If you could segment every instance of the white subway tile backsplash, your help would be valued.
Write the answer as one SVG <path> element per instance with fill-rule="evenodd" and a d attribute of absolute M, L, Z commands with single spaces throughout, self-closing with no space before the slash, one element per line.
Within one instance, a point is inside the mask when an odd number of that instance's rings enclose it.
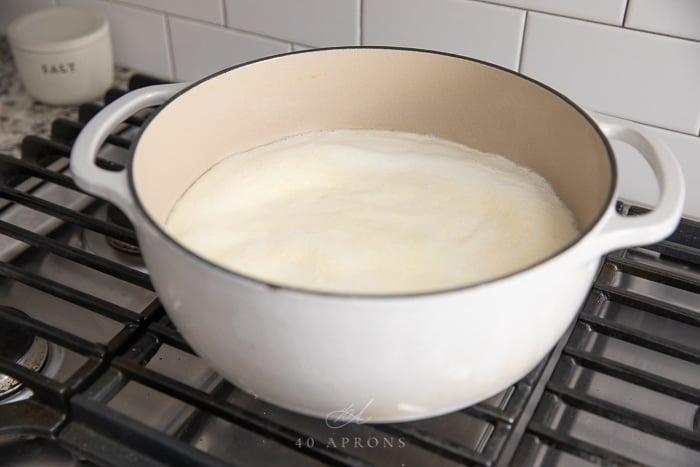
<path fill-rule="evenodd" d="M 0 0 L 0 35 L 6 34 L 8 25 L 15 19 L 31 12 L 38 10 L 55 6 L 55 0 Z"/>
<path fill-rule="evenodd" d="M 265 0 L 226 0 L 227 26 L 285 40 L 317 46 L 359 45 L 360 23 L 359 18 L 360 0 L 301 0 L 289 1 Z"/>
<path fill-rule="evenodd" d="M 119 1 L 145 7 L 189 18 L 213 23 L 223 25 L 224 21 L 223 0 L 199 0 L 195 1 L 189 0 L 121 0 Z"/>
<path fill-rule="evenodd" d="M 550 13 L 618 25 L 621 25 L 623 20 L 625 7 L 627 0 L 514 0 L 484 0 L 489 2 L 548 13 Z"/>
<path fill-rule="evenodd" d="M 700 0 L 629 0 L 628 10 L 625 25 L 627 27 L 656 32 L 698 40 L 700 40 Z"/>
<path fill-rule="evenodd" d="M 697 135 L 700 128 L 700 43 L 537 13 L 528 13 L 521 63 L 521 72 L 540 80 L 559 90 L 577 102 L 594 110 L 652 125 Z"/>
<path fill-rule="evenodd" d="M 404 46 L 438 50 L 455 53 L 499 64 L 512 69 L 517 68 L 525 15 L 524 11 L 477 2 L 461 0 L 416 0 L 409 2 L 401 0 L 363 0 L 363 45 L 381 45 Z"/>
<path fill-rule="evenodd" d="M 137 8 L 95 0 L 59 0 L 60 5 L 68 5 L 95 9 L 100 11 L 109 19 L 115 62 L 128 67 L 160 77 L 168 78 L 172 77 L 165 16 L 160 14 Z"/>
<path fill-rule="evenodd" d="M 273 55 L 290 51 L 290 46 L 286 43 L 216 27 L 174 17 L 169 17 L 175 67 L 175 75 L 178 80 L 195 80 L 231 66 L 266 56 Z"/>
<path fill-rule="evenodd" d="M 632 147 L 624 143 L 612 141 L 618 165 L 619 181 L 619 196 L 625 200 L 652 206 L 656 204 L 658 195 L 658 187 L 653 172 L 641 155 Z M 644 126 L 647 131 L 662 140 L 670 148 L 683 170 L 686 187 L 686 197 L 684 209 L 685 214 L 700 219 L 700 137 Z"/>

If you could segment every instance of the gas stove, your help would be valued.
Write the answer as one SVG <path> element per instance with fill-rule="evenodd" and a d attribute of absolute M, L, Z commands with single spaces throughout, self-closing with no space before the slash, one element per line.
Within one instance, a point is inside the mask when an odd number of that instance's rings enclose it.
<path fill-rule="evenodd" d="M 0 455 L 3 465 L 358 465 L 423 465 L 540 466 L 629 465 L 700 466 L 700 223 L 684 219 L 672 236 L 659 244 L 615 252 L 605 257 L 596 281 L 575 322 L 553 350 L 527 377 L 486 401 L 448 415 L 410 423 L 378 424 L 329 421 L 302 416 L 266 403 L 224 381 L 188 347 L 161 307 L 141 258 L 131 225 L 116 208 L 83 192 L 73 182 L 67 169 L 70 146 L 86 121 L 102 107 L 89 103 L 80 108 L 78 121 L 59 119 L 54 122 L 50 140 L 29 135 L 23 141 L 21 159 L 0 154 Z M 107 140 L 99 161 L 104 168 L 122 169 L 132 140 L 152 108 L 132 117 Z M 155 84 L 156 80 L 136 74 L 129 84 L 130 89 Z M 639 215 L 644 209 L 620 203 L 619 208 L 624 215 Z M 106 94 L 107 103 L 127 91 L 114 89 Z"/>

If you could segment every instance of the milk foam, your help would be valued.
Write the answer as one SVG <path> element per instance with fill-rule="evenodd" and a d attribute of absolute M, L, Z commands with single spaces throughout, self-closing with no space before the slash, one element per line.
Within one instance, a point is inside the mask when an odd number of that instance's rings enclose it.
<path fill-rule="evenodd" d="M 543 177 L 498 155 L 484 153 L 459 144 L 434 137 L 403 132 L 343 129 L 313 132 L 298 135 L 225 158 L 197 180 L 174 206 L 165 226 L 170 235 L 197 254 L 228 269 L 273 284 L 327 292 L 374 294 L 418 293 L 470 285 L 521 270 L 557 252 L 576 238 L 578 231 L 572 215 Z"/>

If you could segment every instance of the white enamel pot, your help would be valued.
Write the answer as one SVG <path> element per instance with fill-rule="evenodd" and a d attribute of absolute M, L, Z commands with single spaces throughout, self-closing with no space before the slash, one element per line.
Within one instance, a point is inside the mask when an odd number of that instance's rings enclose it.
<path fill-rule="evenodd" d="M 680 218 L 685 188 L 680 168 L 665 146 L 636 127 L 585 113 L 568 99 L 545 86 L 506 69 L 457 56 L 418 50 L 387 48 L 341 48 L 282 55 L 231 68 L 196 83 L 155 86 L 133 91 L 109 105 L 88 123 L 77 140 L 71 156 L 71 169 L 79 187 L 115 204 L 132 220 L 150 276 L 166 311 L 191 347 L 229 381 L 271 403 L 320 418 L 349 407 L 373 422 L 410 420 L 446 413 L 483 400 L 523 377 L 547 354 L 573 320 L 592 283 L 604 253 L 623 247 L 657 242 L 672 233 Z M 297 133 L 324 128 L 382 128 L 432 134 L 508 157 L 543 174 L 573 212 L 582 233 L 575 242 L 538 264 L 508 276 L 473 286 L 413 295 L 371 296 L 321 293 L 266 284 L 212 264 L 176 242 L 164 231 L 164 219 L 183 192 L 206 170 L 227 155 Z M 608 137 L 636 146 L 652 167 L 661 189 L 657 207 L 647 214 L 628 218 L 616 214 L 616 167 Z M 120 172 L 105 171 L 95 164 L 96 154 L 111 130 L 140 109 L 165 103 L 142 129 L 132 148 L 133 156 L 127 169 Z"/>

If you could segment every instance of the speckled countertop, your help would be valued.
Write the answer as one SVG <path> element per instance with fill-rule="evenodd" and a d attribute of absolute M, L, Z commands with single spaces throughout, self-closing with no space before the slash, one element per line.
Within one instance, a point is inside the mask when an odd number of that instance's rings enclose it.
<path fill-rule="evenodd" d="M 49 136 L 51 123 L 54 119 L 61 117 L 77 119 L 77 106 L 50 106 L 39 103 L 27 94 L 19 79 L 6 38 L 0 36 L 0 153 L 19 156 L 19 147 L 24 136 L 30 135 Z M 127 79 L 133 74 L 129 69 L 115 66 L 115 87 L 126 88 Z"/>

